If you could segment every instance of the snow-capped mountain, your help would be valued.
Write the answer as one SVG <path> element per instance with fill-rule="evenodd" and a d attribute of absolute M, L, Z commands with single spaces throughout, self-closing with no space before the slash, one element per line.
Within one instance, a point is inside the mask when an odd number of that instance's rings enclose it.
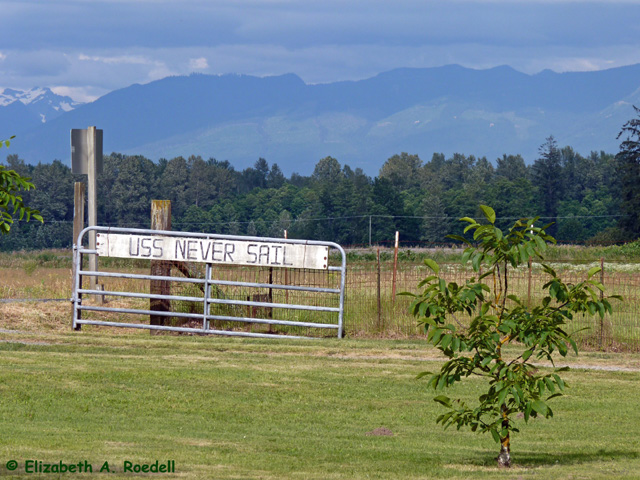
<path fill-rule="evenodd" d="M 7 88 L 0 92 L 0 137 L 22 133 L 54 119 L 66 112 L 73 110 L 82 104 L 73 100 L 69 97 L 56 94 L 48 88 L 36 87 L 25 91 Z"/>
<path fill-rule="evenodd" d="M 616 138 L 623 124 L 636 115 L 631 105 L 640 105 L 640 64 L 599 71 L 559 73 L 545 71 L 531 76 L 506 66 L 478 71 L 454 65 L 422 69 L 396 69 L 367 79 L 326 84 L 307 84 L 294 74 L 262 78 L 244 75 L 197 75 L 169 77 L 143 85 L 134 85 L 112 92 L 94 101 L 62 114 L 61 97 L 52 97 L 39 88 L 19 95 L 11 91 L 2 94 L 16 100 L 0 108 L 0 139 L 17 135 L 9 150 L 32 164 L 70 158 L 69 130 L 94 125 L 104 130 L 104 151 L 147 156 L 154 159 L 193 155 L 228 160 L 239 170 L 253 165 L 260 156 L 279 165 L 283 172 L 309 174 L 319 159 L 328 156 L 374 176 L 387 158 L 402 152 L 417 154 L 426 162 L 435 152 L 451 155 L 455 153 L 487 157 L 491 162 L 505 154 L 521 154 L 529 164 L 538 157 L 539 146 L 552 134 L 561 146 L 569 145 L 585 156 L 592 151 L 618 152 L 620 140 Z M 35 127 L 22 134 L 16 127 L 20 115 L 28 115 Z M 2 112 L 11 113 L 11 123 L 2 124 Z M 41 106 L 51 108 L 34 113 L 28 109 Z"/>

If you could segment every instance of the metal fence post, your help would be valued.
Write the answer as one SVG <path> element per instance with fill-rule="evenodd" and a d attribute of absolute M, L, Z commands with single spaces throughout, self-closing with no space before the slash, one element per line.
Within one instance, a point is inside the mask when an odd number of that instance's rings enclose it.
<path fill-rule="evenodd" d="M 396 231 L 395 235 L 394 258 L 393 272 L 392 283 L 392 304 L 395 305 L 396 289 L 397 262 L 398 260 L 399 236 L 399 231 Z"/>
<path fill-rule="evenodd" d="M 531 293 L 532 273 L 532 261 L 531 257 L 529 257 L 528 262 L 528 282 L 527 305 L 530 306 L 531 304 Z"/>
<path fill-rule="evenodd" d="M 72 245 L 75 246 L 80 233 L 84 228 L 84 216 L 85 194 L 85 185 L 81 182 L 74 182 L 74 206 L 73 229 Z M 76 276 L 76 266 L 75 261 L 73 262 L 72 282 L 75 286 Z"/>

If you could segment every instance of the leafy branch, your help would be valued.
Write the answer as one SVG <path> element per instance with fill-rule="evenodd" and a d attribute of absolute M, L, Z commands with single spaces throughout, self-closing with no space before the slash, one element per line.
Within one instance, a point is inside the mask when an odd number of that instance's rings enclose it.
<path fill-rule="evenodd" d="M 5 234 L 9 233 L 15 214 L 21 220 L 26 216 L 26 222 L 33 218 L 43 223 L 43 219 L 38 210 L 28 207 L 24 202 L 20 192 L 23 191 L 28 191 L 35 188 L 34 184 L 30 182 L 31 178 L 23 177 L 13 170 L 9 170 L 4 166 L 0 164 L 0 233 Z M 10 141 L 16 136 L 13 136 L 9 139 L 0 141 L 0 148 L 10 146 Z"/>

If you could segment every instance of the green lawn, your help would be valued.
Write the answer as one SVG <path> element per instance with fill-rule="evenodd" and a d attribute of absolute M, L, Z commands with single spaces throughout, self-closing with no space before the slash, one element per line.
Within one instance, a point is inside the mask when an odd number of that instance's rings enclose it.
<path fill-rule="evenodd" d="M 249 340 L 193 336 L 150 336 L 146 331 L 122 335 L 123 331 L 89 329 L 75 334 L 0 334 L 0 476 L 7 478 L 131 478 L 132 473 L 121 472 L 125 460 L 141 464 L 174 460 L 176 473 L 156 473 L 159 478 L 357 479 L 361 478 L 488 479 L 581 479 L 640 478 L 640 374 L 637 356 L 588 353 L 570 361 L 593 365 L 619 365 L 634 371 L 571 370 L 565 377 L 571 386 L 566 397 L 553 400 L 554 420 L 532 420 L 512 441 L 514 468 L 501 471 L 494 466 L 498 449 L 491 437 L 443 429 L 434 422 L 441 409 L 423 380 L 414 379 L 419 372 L 439 368 L 436 352 L 420 341 L 328 340 L 319 341 Z M 86 460 L 93 465 L 93 474 L 24 474 L 24 462 L 29 459 L 52 463 L 74 464 Z M 480 394 L 481 383 L 473 379 L 451 394 L 471 398 Z M 366 435 L 381 426 L 391 431 L 393 436 Z M 4 467 L 9 460 L 19 461 L 14 475 Z M 115 473 L 97 473 L 105 461 Z"/>

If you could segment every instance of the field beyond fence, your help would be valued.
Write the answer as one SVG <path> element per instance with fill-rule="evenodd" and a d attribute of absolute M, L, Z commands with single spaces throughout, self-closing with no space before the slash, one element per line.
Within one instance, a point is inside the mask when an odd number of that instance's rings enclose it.
<path fill-rule="evenodd" d="M 346 331 L 356 336 L 410 337 L 420 333 L 416 325 L 416 318 L 407 313 L 412 297 L 393 295 L 393 262 L 381 262 L 379 272 L 377 263 L 361 263 L 348 266 L 347 300 L 346 305 Z M 604 283 L 607 295 L 617 294 L 623 296 L 623 301 L 612 301 L 614 312 L 602 321 L 599 316 L 581 315 L 575 316 L 568 328 L 569 332 L 579 331 L 574 338 L 583 347 L 615 351 L 640 351 L 640 300 L 639 296 L 640 272 L 624 272 L 617 266 L 605 264 L 603 278 L 596 278 Z M 510 270 L 509 280 L 509 293 L 517 295 L 526 303 L 533 304 L 541 302 L 544 293 L 542 287 L 549 279 L 540 266 L 534 263 L 531 269 Z M 396 274 L 396 292 L 407 292 L 418 293 L 417 284 L 431 272 L 423 265 L 402 263 Z M 574 284 L 584 280 L 591 265 L 553 264 L 554 268 L 566 282 Z M 440 263 L 441 274 L 447 281 L 462 284 L 474 273 L 458 263 Z M 378 274 L 380 279 L 380 305 L 378 301 Z"/>
<path fill-rule="evenodd" d="M 393 259 L 386 255 L 380 263 L 359 257 L 348 256 L 344 323 L 346 336 L 354 338 L 409 338 L 421 335 L 414 317 L 407 312 L 412 298 L 396 295 L 401 292 L 417 292 L 417 283 L 429 274 L 427 268 L 417 261 L 401 261 L 394 276 Z M 69 299 L 71 295 L 71 252 L 58 250 L 42 252 L 3 254 L 0 260 L 0 328 L 62 330 L 71 328 L 71 310 L 67 302 L 14 302 L 20 299 Z M 635 352 L 640 351 L 640 301 L 638 290 L 640 283 L 640 269 L 635 265 L 604 262 L 604 275 L 600 279 L 605 285 L 606 293 L 623 295 L 624 301 L 613 301 L 614 313 L 601 321 L 598 316 L 581 315 L 576 317 L 568 327 L 569 332 L 578 331 L 575 338 L 583 348 Z M 549 279 L 538 264 L 534 264 L 529 268 L 512 271 L 509 280 L 510 293 L 518 295 L 524 302 L 538 303 L 543 296 L 542 286 Z M 278 283 L 285 274 L 285 269 L 262 270 L 230 269 L 224 272 L 225 278 L 265 282 L 270 274 L 274 283 Z M 334 275 L 320 271 L 288 272 L 286 281 L 321 286 L 335 283 Z M 584 280 L 591 264 L 556 263 L 552 265 L 566 282 L 575 283 Z M 447 280 L 462 283 L 474 273 L 456 261 L 440 262 L 442 273 Z M 101 259 L 101 269 L 108 270 L 116 268 L 133 272 L 145 272 L 146 266 L 138 261 Z M 127 279 L 118 279 L 118 288 L 134 291 L 148 291 L 148 286 L 129 284 Z M 294 334 L 307 333 L 294 328 L 278 327 L 276 333 Z M 227 292 L 227 297 L 247 300 L 245 292 Z M 290 314 L 283 310 L 279 312 L 267 312 L 275 317 Z M 264 325 L 253 325 L 252 331 L 269 328 Z M 287 299 L 274 297 L 273 301 L 285 303 Z M 234 324 L 223 324 L 219 328 L 234 328 Z M 190 307 L 177 305 L 178 309 Z M 250 315 L 262 313 L 253 311 Z"/>

